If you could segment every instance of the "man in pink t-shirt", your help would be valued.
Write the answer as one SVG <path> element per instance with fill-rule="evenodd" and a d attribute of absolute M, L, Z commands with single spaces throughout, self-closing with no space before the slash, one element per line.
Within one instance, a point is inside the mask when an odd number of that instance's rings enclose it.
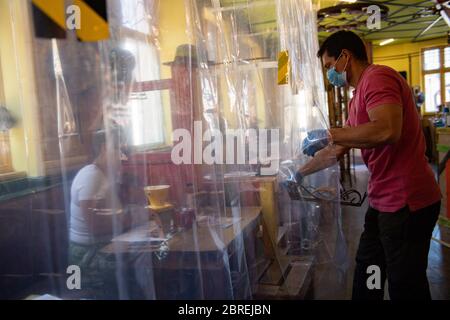
<path fill-rule="evenodd" d="M 354 278 L 353 299 L 384 299 L 384 283 L 387 276 L 391 299 L 431 299 L 426 273 L 431 235 L 439 214 L 441 193 L 425 154 L 425 141 L 411 89 L 398 72 L 386 66 L 369 64 L 364 43 L 357 35 L 349 31 L 339 31 L 328 38 L 322 45 L 318 54 L 327 72 L 328 79 L 331 84 L 340 87 L 349 85 L 354 88 L 354 95 L 349 104 L 349 117 L 345 127 L 327 130 L 315 130 L 309 133 L 303 145 L 304 153 L 315 158 L 298 170 L 297 179 L 300 184 L 303 177 L 331 165 L 351 148 L 361 149 L 363 159 L 369 170 L 370 174 L 368 189 L 370 206 L 366 214 L 364 231 L 361 237 L 356 259 L 357 263 Z M 381 269 L 382 281 L 380 288 L 368 289 L 367 280 L 372 273 L 368 268 L 375 265 Z"/>

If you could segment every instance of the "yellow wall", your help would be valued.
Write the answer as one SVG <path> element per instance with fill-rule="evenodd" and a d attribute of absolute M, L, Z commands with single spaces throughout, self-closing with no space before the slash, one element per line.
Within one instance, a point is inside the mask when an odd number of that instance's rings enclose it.
<path fill-rule="evenodd" d="M 0 60 L 0 106 L 4 106 L 5 104 L 5 99 L 3 85 L 3 78 L 1 62 L 1 57 Z"/>
<path fill-rule="evenodd" d="M 0 54 L 5 101 L 6 106 L 19 121 L 17 126 L 10 131 L 10 137 L 13 167 L 15 171 L 27 172 L 30 176 L 38 176 L 43 174 L 42 155 L 39 141 L 40 134 L 37 113 L 37 106 L 34 83 L 34 71 L 32 55 L 30 26 L 27 18 L 27 1 L 16 1 L 0 0 Z M 11 13 L 16 23 L 12 29 Z"/>
<path fill-rule="evenodd" d="M 187 34 L 185 4 L 184 0 L 172 0 L 170 1 L 160 1 L 159 32 L 159 37 L 161 69 L 161 79 L 168 79 L 172 78 L 171 67 L 163 64 L 174 60 L 176 54 L 176 50 L 179 45 L 190 43 Z M 172 126 L 170 104 L 170 97 L 168 91 L 163 92 L 163 97 L 165 140 L 167 145 L 172 145 Z"/>
<path fill-rule="evenodd" d="M 423 91 L 422 75 L 421 70 L 422 70 L 421 57 L 421 49 L 434 46 L 445 45 L 447 44 L 447 38 L 439 38 L 421 42 L 388 45 L 386 46 L 373 46 L 373 58 L 375 63 L 389 66 L 398 71 L 406 71 L 408 74 L 408 81 L 411 86 L 420 85 Z M 408 55 L 411 55 L 411 68 L 409 62 Z"/>
<path fill-rule="evenodd" d="M 177 47 L 180 45 L 190 43 L 187 33 L 185 5 L 185 0 L 172 0 L 170 1 L 160 1 L 159 33 L 160 49 L 160 56 L 161 64 L 168 62 L 173 61 L 175 56 Z M 166 66 L 162 65 L 162 79 L 171 78 L 171 73 L 170 66 Z"/>

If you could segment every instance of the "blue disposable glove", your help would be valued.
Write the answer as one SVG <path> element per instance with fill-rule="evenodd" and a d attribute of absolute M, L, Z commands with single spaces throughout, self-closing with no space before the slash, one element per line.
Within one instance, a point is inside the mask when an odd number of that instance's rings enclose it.
<path fill-rule="evenodd" d="M 293 161 L 289 160 L 282 163 L 280 167 L 280 177 L 282 180 L 282 184 L 287 191 L 289 195 L 292 200 L 300 200 L 301 196 L 299 192 L 299 187 L 303 182 L 303 176 L 297 169 L 297 165 Z"/>
<path fill-rule="evenodd" d="M 314 156 L 316 152 L 320 151 L 324 148 L 329 144 L 328 131 L 324 129 L 316 129 L 318 130 L 313 130 L 308 132 L 307 136 L 304 140 L 303 142 L 302 149 L 304 154 L 310 156 Z"/>
<path fill-rule="evenodd" d="M 303 182 L 303 176 L 298 170 L 295 174 L 295 182 L 299 185 L 301 185 Z"/>
<path fill-rule="evenodd" d="M 298 166 L 293 161 L 289 160 L 282 162 L 280 166 L 279 172 L 281 180 L 285 181 L 294 182 L 300 185 L 303 181 L 303 177 L 301 173 L 297 170 Z"/>

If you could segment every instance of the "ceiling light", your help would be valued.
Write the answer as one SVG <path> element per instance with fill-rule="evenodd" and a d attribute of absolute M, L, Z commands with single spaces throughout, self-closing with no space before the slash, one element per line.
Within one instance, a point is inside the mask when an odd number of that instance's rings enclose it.
<path fill-rule="evenodd" d="M 391 39 L 389 39 L 381 41 L 379 45 L 382 46 L 386 45 L 387 44 L 391 43 L 395 41 L 392 37 Z"/>
<path fill-rule="evenodd" d="M 340 2 L 353 3 L 354 3 L 358 0 L 339 0 Z"/>

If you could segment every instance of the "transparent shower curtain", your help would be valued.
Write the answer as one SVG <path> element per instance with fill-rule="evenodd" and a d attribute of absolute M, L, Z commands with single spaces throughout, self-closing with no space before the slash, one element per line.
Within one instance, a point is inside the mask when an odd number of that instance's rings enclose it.
<path fill-rule="evenodd" d="M 343 297 L 347 258 L 340 217 L 338 164 L 305 178 L 301 199 L 290 199 L 284 183 L 297 168 L 310 159 L 302 153 L 302 141 L 311 130 L 328 128 L 326 100 L 320 62 L 315 55 L 318 49 L 315 13 L 310 2 L 289 0 L 259 1 L 182 0 L 170 1 L 144 0 L 108 0 L 107 4 L 110 40 L 90 43 L 79 42 L 74 33 L 68 32 L 67 39 L 42 39 L 14 34 L 17 51 L 24 40 L 32 50 L 35 79 L 27 77 L 24 61 L 16 60 L 22 81 L 35 83 L 39 131 L 25 143 L 39 143 L 42 151 L 39 161 L 42 169 L 35 173 L 43 181 L 24 213 L 28 219 L 37 219 L 41 224 L 29 226 L 40 238 L 27 237 L 29 253 L 33 258 L 41 247 L 43 256 L 31 260 L 25 287 L 15 291 L 18 297 L 49 293 L 64 299 L 311 299 Z M 289 84 L 277 85 L 279 51 L 289 52 L 290 71 Z M 256 32 L 258 12 L 273 12 L 274 28 Z M 31 6 L 20 8 L 9 0 L 13 25 L 21 15 L 31 14 Z"/>

